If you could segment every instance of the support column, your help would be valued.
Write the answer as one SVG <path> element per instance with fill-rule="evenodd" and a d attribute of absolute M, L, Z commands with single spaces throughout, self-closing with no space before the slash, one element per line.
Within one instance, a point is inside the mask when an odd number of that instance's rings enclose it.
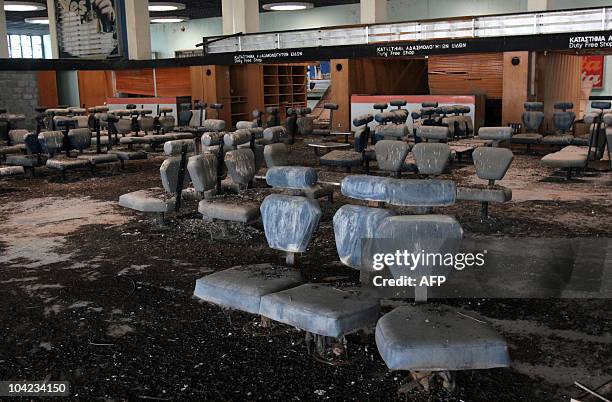
<path fill-rule="evenodd" d="M 259 32 L 259 0 L 222 0 L 222 11 L 223 33 L 225 35 L 229 35 L 240 32 L 245 33 L 250 33 Z"/>
<path fill-rule="evenodd" d="M 530 56 L 529 52 L 523 51 L 517 52 L 503 52 L 503 79 L 502 112 L 502 125 L 505 126 L 511 123 L 520 123 L 522 120 L 522 114 L 524 110 L 524 102 L 529 101 L 530 71 Z"/>
<path fill-rule="evenodd" d="M 151 48 L 150 21 L 148 8 L 149 4 L 149 0 L 125 0 L 125 14 L 128 48 L 128 58 L 131 60 L 136 60 L 151 59 Z"/>
<path fill-rule="evenodd" d="M 550 0 L 527 0 L 527 11 L 531 12 L 544 11 L 545 11 L 551 8 L 551 5 L 552 1 Z"/>
<path fill-rule="evenodd" d="M 55 0 L 47 0 L 47 11 L 49 22 L 49 27 L 51 47 L 51 58 L 55 59 L 59 58 L 59 51 L 57 31 L 56 21 L 57 21 L 55 9 Z"/>
<path fill-rule="evenodd" d="M 4 9 L 4 0 L 0 0 L 0 58 L 9 58 L 8 47 L 7 34 L 6 15 Z"/>
<path fill-rule="evenodd" d="M 360 20 L 362 24 L 369 24 L 387 22 L 387 0 L 360 0 Z"/>

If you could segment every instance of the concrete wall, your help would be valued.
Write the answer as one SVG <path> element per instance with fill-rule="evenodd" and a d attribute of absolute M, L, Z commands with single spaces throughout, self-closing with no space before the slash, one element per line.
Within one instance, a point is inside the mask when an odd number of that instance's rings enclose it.
<path fill-rule="evenodd" d="M 71 107 L 80 107 L 80 98 L 78 82 L 78 75 L 77 71 L 57 71 L 58 100 L 60 105 L 67 105 Z"/>
<path fill-rule="evenodd" d="M 38 104 L 38 86 L 37 75 L 35 71 L 0 71 L 0 105 L 8 109 L 9 113 L 25 114 L 27 119 L 25 123 L 26 128 L 33 129 L 37 126 L 34 117 L 34 109 Z"/>
<path fill-rule="evenodd" d="M 212 18 L 193 20 L 182 23 L 175 23 L 169 24 L 165 23 L 159 24 L 151 24 L 151 48 L 152 52 L 156 52 L 158 58 L 173 58 L 176 50 L 186 50 L 195 49 L 195 45 L 202 42 L 203 36 L 211 36 L 222 35 L 222 24 L 220 16 L 219 18 Z"/>

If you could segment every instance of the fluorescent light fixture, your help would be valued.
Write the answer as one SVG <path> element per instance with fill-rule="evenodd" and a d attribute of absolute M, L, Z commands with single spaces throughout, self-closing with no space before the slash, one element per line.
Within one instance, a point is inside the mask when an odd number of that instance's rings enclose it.
<path fill-rule="evenodd" d="M 152 23 L 178 23 L 187 21 L 190 18 L 186 17 L 168 16 L 164 16 L 162 17 L 154 17 L 150 19 L 151 24 Z"/>
<path fill-rule="evenodd" d="M 49 21 L 48 17 L 34 17 L 30 18 L 26 18 L 23 20 L 27 23 L 45 25 L 49 25 Z"/>
<path fill-rule="evenodd" d="M 186 8 L 185 4 L 174 2 L 150 2 L 148 8 L 149 11 L 154 12 L 161 12 L 172 11 L 183 10 Z"/>
<path fill-rule="evenodd" d="M 44 4 L 32 2 L 12 1 L 4 1 L 4 10 L 7 11 L 19 12 L 30 11 L 39 11 L 47 9 Z"/>
<path fill-rule="evenodd" d="M 302 2 L 298 1 L 294 2 L 285 2 L 264 4 L 263 7 L 264 10 L 275 11 L 293 11 L 300 10 L 309 9 L 314 7 L 313 3 L 307 2 Z"/>

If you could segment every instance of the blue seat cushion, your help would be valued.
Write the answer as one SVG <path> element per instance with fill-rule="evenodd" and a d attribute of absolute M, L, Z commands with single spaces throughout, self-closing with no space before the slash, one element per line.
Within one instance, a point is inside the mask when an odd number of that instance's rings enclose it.
<path fill-rule="evenodd" d="M 509 366 L 510 360 L 506 342 L 483 318 L 472 312 L 460 315 L 453 309 L 443 306 L 418 305 L 398 307 L 378 320 L 375 336 L 378 351 L 390 370 L 413 370 L 432 371 L 486 369 Z"/>
<path fill-rule="evenodd" d="M 254 314 L 259 314 L 261 298 L 265 295 L 287 289 L 298 285 L 303 281 L 298 269 L 270 264 L 258 264 L 233 267 L 201 278 L 197 280 L 194 295 L 201 299 L 221 306 Z"/>
<path fill-rule="evenodd" d="M 379 305 L 377 299 L 371 299 L 361 294 L 350 293 L 330 286 L 314 284 L 305 284 L 300 286 L 276 293 L 269 294 L 261 298 L 260 314 L 273 320 L 316 334 L 332 337 L 336 337 L 368 327 L 375 323 L 379 315 Z"/>

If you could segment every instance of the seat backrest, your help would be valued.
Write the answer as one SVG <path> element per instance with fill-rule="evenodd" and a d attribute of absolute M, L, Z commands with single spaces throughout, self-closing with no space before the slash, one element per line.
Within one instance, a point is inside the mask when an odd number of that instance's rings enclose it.
<path fill-rule="evenodd" d="M 266 176 L 266 181 L 268 185 L 275 188 L 298 189 L 307 189 L 317 184 L 318 178 L 317 172 L 314 168 L 298 166 L 278 166 L 267 169 Z"/>
<path fill-rule="evenodd" d="M 264 151 L 264 157 L 267 167 L 270 168 L 278 166 L 286 166 L 289 164 L 288 159 L 288 148 L 286 144 L 282 143 L 275 143 L 266 145 L 265 144 Z"/>
<path fill-rule="evenodd" d="M 167 193 L 174 194 L 176 193 L 179 172 L 182 158 L 181 153 L 183 145 L 187 145 L 189 153 L 195 151 L 195 144 L 194 140 L 176 140 L 164 143 L 164 153 L 170 157 L 165 159 L 160 168 L 160 174 L 163 188 Z M 188 169 L 185 173 L 183 185 L 183 189 L 188 187 L 190 180 L 190 175 Z"/>
<path fill-rule="evenodd" d="M 538 132 L 544 120 L 543 103 L 539 102 L 525 102 L 524 106 L 525 110 L 522 116 L 523 123 L 527 132 L 534 133 Z"/>
<path fill-rule="evenodd" d="M 174 130 L 175 124 L 175 118 L 171 115 L 165 115 L 167 116 L 162 116 L 158 119 L 161 129 L 165 132 L 169 132 L 173 130 Z"/>
<path fill-rule="evenodd" d="M 456 198 L 456 187 L 453 181 L 427 180 L 406 180 L 362 175 L 346 176 L 341 185 L 342 193 L 348 197 L 370 201 L 374 200 L 387 202 L 395 205 L 419 207 L 446 206 L 453 204 Z M 368 269 L 369 265 L 362 262 L 362 253 L 363 241 L 372 238 L 381 238 L 381 226 L 395 226 L 395 214 L 392 210 L 355 205 L 344 205 L 336 213 L 333 218 L 335 239 L 339 257 L 343 264 L 356 269 Z M 392 231 L 388 234 L 391 239 L 401 239 Z M 417 220 L 423 218 L 409 216 Z"/>
<path fill-rule="evenodd" d="M 127 118 L 120 118 L 115 124 L 118 133 L 122 135 L 130 134 L 132 131 L 132 120 Z"/>
<path fill-rule="evenodd" d="M 271 248 L 292 253 L 305 251 L 318 224 L 322 214 L 321 210 L 317 201 L 300 196 L 274 194 L 265 198 L 260 208 L 267 242 Z M 318 179 L 315 168 L 293 166 L 269 168 L 266 175 L 267 184 L 275 188 L 298 189 L 306 189 L 315 185 Z"/>
<path fill-rule="evenodd" d="M 423 125 L 418 125 L 417 127 L 416 134 L 419 138 L 424 139 L 435 141 L 448 141 L 450 133 L 448 127 L 441 126 Z"/>
<path fill-rule="evenodd" d="M 36 155 L 39 154 L 43 153 L 43 150 L 39 141 L 38 140 L 38 135 L 34 133 L 28 133 L 24 138 L 24 143 L 25 143 L 28 154 Z"/>
<path fill-rule="evenodd" d="M 193 112 L 190 110 L 182 110 L 179 112 L 178 119 L 178 124 L 180 127 L 184 127 L 189 126 L 191 120 L 193 116 Z"/>
<path fill-rule="evenodd" d="M 412 151 L 419 173 L 419 174 L 430 175 L 438 175 L 443 173 L 447 165 L 448 165 L 451 153 L 451 149 L 448 144 L 440 143 L 419 143 L 414 146 Z"/>
<path fill-rule="evenodd" d="M 216 119 L 205 119 L 202 123 L 202 129 L 206 131 L 215 132 L 220 132 L 226 129 L 226 123 L 224 120 Z"/>
<path fill-rule="evenodd" d="M 398 250 L 413 256 L 422 256 L 414 266 L 383 264 L 393 278 L 411 277 L 416 279 L 418 285 L 422 276 L 439 275 L 446 275 L 453 267 L 442 264 L 443 258 L 458 251 L 463 237 L 463 229 L 457 220 L 449 215 L 415 215 L 393 216 L 385 218 L 376 229 L 373 237 L 381 240 L 373 244 L 373 249 L 368 249 L 368 255 L 378 254 L 382 255 L 393 254 Z M 427 301 L 428 288 L 425 286 L 415 286 L 415 301 Z"/>
<path fill-rule="evenodd" d="M 513 128 L 509 127 L 481 127 L 478 133 L 478 137 L 483 140 L 489 140 L 493 141 L 493 146 L 497 146 L 501 141 L 507 141 L 511 140 L 513 133 Z"/>
<path fill-rule="evenodd" d="M 248 187 L 249 183 L 253 180 L 256 173 L 255 156 L 252 150 L 248 148 L 243 148 L 241 149 L 233 150 L 226 153 L 224 159 L 228 174 L 232 181 L 242 189 Z"/>
<path fill-rule="evenodd" d="M 410 150 L 409 144 L 403 141 L 391 140 L 381 140 L 376 142 L 375 149 L 377 163 L 380 170 L 391 172 L 399 172 Z"/>
<path fill-rule="evenodd" d="M 258 127 L 256 122 L 250 121 L 238 121 L 236 124 L 236 128 L 237 130 L 246 129 L 256 128 Z"/>
<path fill-rule="evenodd" d="M 481 147 L 474 149 L 472 156 L 478 177 L 485 180 L 499 180 L 503 179 L 513 160 L 513 154 L 511 150 L 504 148 Z"/>
<path fill-rule="evenodd" d="M 91 147 L 91 130 L 88 128 L 78 128 L 69 130 L 68 134 L 68 138 L 71 148 L 80 151 L 82 151 Z"/>
<path fill-rule="evenodd" d="M 154 131 L 155 127 L 155 121 L 154 117 L 150 116 L 141 116 L 138 120 L 139 129 L 147 133 Z M 131 130 L 131 125 L 130 128 Z"/>
<path fill-rule="evenodd" d="M 209 153 L 191 156 L 188 161 L 187 169 L 195 190 L 199 193 L 204 193 L 215 189 L 217 182 L 217 159 L 216 155 Z"/>
<path fill-rule="evenodd" d="M 554 108 L 562 111 L 555 111 L 553 114 L 553 123 L 554 127 L 564 133 L 569 130 L 570 130 L 573 125 L 576 116 L 574 112 L 568 110 L 573 108 L 574 106 L 572 102 L 558 102 L 554 104 Z"/>
<path fill-rule="evenodd" d="M 61 131 L 46 131 L 38 134 L 38 139 L 44 153 L 48 154 L 51 156 L 55 155 L 57 152 L 61 151 L 64 141 L 64 133 Z"/>
<path fill-rule="evenodd" d="M 29 135 L 29 130 L 19 129 L 15 129 L 8 132 L 8 136 L 11 142 L 11 144 L 21 144 L 25 143 L 25 138 L 28 133 Z"/>

